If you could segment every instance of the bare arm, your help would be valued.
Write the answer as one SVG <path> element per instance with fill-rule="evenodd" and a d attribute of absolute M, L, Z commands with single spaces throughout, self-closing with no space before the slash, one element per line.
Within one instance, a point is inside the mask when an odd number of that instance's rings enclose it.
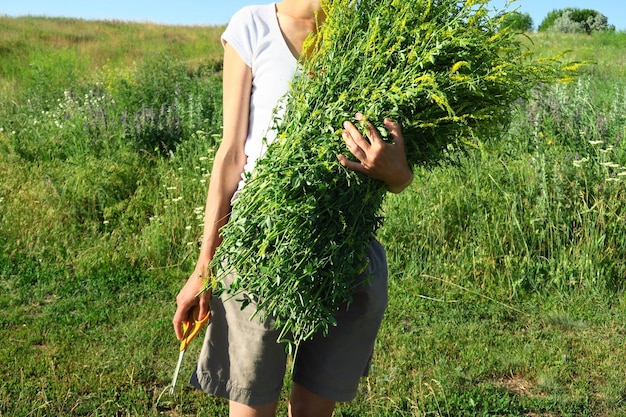
<path fill-rule="evenodd" d="M 214 160 L 206 202 L 203 238 L 197 263 L 195 269 L 176 298 L 177 309 L 172 322 L 178 339 L 182 338 L 182 323 L 186 322 L 190 309 L 197 304 L 200 308 L 199 317 L 203 318 L 209 311 L 211 295 L 209 291 L 197 296 L 203 287 L 203 280 L 210 272 L 208 268 L 217 248 L 222 241 L 218 230 L 227 222 L 231 207 L 231 201 L 242 175 L 246 159 L 244 147 L 248 129 L 252 75 L 251 70 L 241 59 L 231 46 L 226 43 L 224 51 L 223 84 L 223 138 Z"/>

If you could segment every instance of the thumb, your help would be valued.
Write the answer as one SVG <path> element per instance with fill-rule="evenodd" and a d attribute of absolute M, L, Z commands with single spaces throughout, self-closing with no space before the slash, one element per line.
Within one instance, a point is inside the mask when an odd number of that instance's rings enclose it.
<path fill-rule="evenodd" d="M 211 294 L 211 290 L 207 290 L 198 296 L 199 300 L 198 305 L 199 305 L 198 320 L 203 320 L 207 314 L 210 314 L 210 306 Z"/>

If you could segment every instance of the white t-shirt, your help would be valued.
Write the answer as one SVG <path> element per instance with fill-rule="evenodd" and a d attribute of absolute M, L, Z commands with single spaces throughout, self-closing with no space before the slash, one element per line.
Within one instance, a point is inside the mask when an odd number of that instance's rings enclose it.
<path fill-rule="evenodd" d="M 265 152 L 265 142 L 270 143 L 275 139 L 275 133 L 271 129 L 278 104 L 288 90 L 292 79 L 297 69 L 297 61 L 288 46 L 281 32 L 276 13 L 276 3 L 266 5 L 248 6 L 243 8 L 234 14 L 221 38 L 223 44 L 227 43 L 231 45 L 241 58 L 252 70 L 252 84 L 248 133 L 245 145 L 245 153 L 247 157 L 244 173 L 251 172 L 257 159 Z M 279 109 L 276 114 L 279 118 L 283 112 Z M 243 187 L 241 181 L 238 188 Z"/>

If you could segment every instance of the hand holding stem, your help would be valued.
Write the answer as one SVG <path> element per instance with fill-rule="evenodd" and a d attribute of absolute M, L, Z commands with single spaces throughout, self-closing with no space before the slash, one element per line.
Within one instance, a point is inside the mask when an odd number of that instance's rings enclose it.
<path fill-rule="evenodd" d="M 345 167 L 365 174 L 372 178 L 384 181 L 389 191 L 395 193 L 400 193 L 413 181 L 413 173 L 408 163 L 405 148 L 404 138 L 399 124 L 387 118 L 384 121 L 384 127 L 389 131 L 393 141 L 390 143 L 383 140 L 378 131 L 370 122 L 366 122 L 367 130 L 365 138 L 354 124 L 348 121 L 343 124 L 344 130 L 342 136 L 349 150 L 358 161 L 351 161 L 342 154 L 338 155 L 341 164 Z M 360 112 L 354 116 L 360 121 L 365 118 Z"/>

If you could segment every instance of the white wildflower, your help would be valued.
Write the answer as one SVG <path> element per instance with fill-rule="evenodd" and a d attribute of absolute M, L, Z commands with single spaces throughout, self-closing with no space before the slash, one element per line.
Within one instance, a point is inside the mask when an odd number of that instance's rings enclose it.
<path fill-rule="evenodd" d="M 601 165 L 605 167 L 614 168 L 620 168 L 620 165 L 613 162 L 604 162 L 599 165 Z"/>
<path fill-rule="evenodd" d="M 579 160 L 575 160 L 573 161 L 573 165 L 576 167 L 583 167 L 581 166 L 589 160 L 588 156 Z"/>

